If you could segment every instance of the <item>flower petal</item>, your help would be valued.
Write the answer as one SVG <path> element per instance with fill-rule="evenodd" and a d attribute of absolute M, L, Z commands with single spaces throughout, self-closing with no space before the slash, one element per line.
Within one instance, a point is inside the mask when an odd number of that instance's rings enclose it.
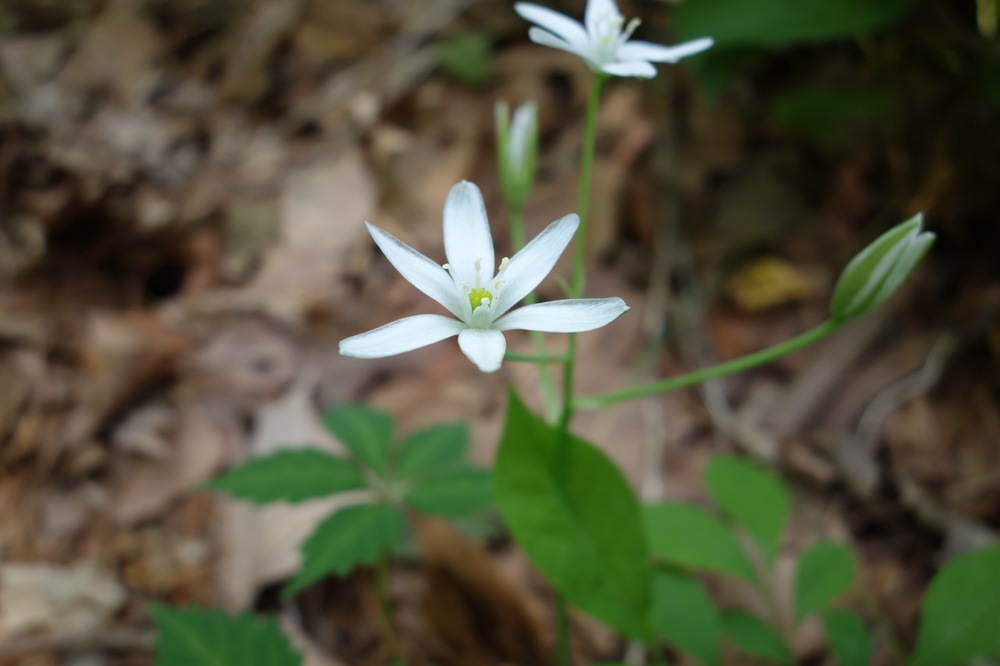
<path fill-rule="evenodd" d="M 633 40 L 625 43 L 618 49 L 618 58 L 622 61 L 640 61 L 676 63 L 681 59 L 701 52 L 711 47 L 714 42 L 712 38 L 700 38 L 670 47 L 653 43 Z"/>
<path fill-rule="evenodd" d="M 396 355 L 435 343 L 461 333 L 465 327 L 461 322 L 441 315 L 423 314 L 408 317 L 394 321 L 367 332 L 344 339 L 338 344 L 341 355 L 363 358 L 378 358 Z"/>
<path fill-rule="evenodd" d="M 464 320 L 468 317 L 469 305 L 448 274 L 440 265 L 412 248 L 385 231 L 366 221 L 369 233 L 386 257 L 403 277 L 421 291 L 442 305 L 458 317 Z"/>
<path fill-rule="evenodd" d="M 579 224 L 579 217 L 575 214 L 570 214 L 552 223 L 511 258 L 506 269 L 500 278 L 503 282 L 494 311 L 496 317 L 501 316 L 538 286 L 551 270 L 573 236 Z"/>
<path fill-rule="evenodd" d="M 591 50 L 588 43 L 581 46 L 575 46 L 548 32 L 540 28 L 531 27 L 528 34 L 530 40 L 538 44 L 570 53 L 586 60 L 592 62 Z"/>
<path fill-rule="evenodd" d="M 455 278 L 459 283 L 464 282 L 470 287 L 475 287 L 481 274 L 484 282 L 491 278 L 495 269 L 494 249 L 488 220 L 482 195 L 476 185 L 467 181 L 463 181 L 452 187 L 444 206 L 443 225 L 445 252 Z M 480 270 L 476 271 L 475 264 L 480 261 Z"/>
<path fill-rule="evenodd" d="M 588 0 L 585 11 L 585 17 L 584 22 L 592 40 L 597 36 L 594 31 L 594 28 L 598 22 L 610 20 L 614 17 L 622 17 L 617 5 L 614 0 Z"/>
<path fill-rule="evenodd" d="M 465 329 L 459 334 L 458 343 L 463 352 L 482 372 L 494 372 L 500 368 L 506 349 L 506 341 L 501 331 L 490 329 Z"/>
<path fill-rule="evenodd" d="M 574 299 L 554 301 L 529 305 L 518 309 L 498 319 L 494 324 L 495 328 L 500 331 L 520 329 L 546 332 L 569 333 L 593 330 L 609 323 L 629 309 L 620 297 L 594 299 Z"/>
<path fill-rule="evenodd" d="M 525 19 L 533 23 L 573 46 L 584 47 L 589 41 L 587 34 L 583 26 L 577 21 L 565 15 L 542 6 L 530 3 L 519 2 L 514 5 L 515 12 Z"/>
<path fill-rule="evenodd" d="M 613 76 L 628 77 L 653 78 L 656 74 L 656 68 L 648 62 L 639 60 L 618 62 L 602 65 L 600 69 L 604 72 Z"/>

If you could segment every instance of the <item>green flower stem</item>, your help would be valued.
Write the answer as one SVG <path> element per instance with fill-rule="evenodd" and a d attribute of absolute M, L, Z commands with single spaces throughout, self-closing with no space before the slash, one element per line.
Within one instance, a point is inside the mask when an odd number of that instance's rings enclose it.
<path fill-rule="evenodd" d="M 541 364 L 550 363 L 566 363 L 568 356 L 564 353 L 525 353 L 510 351 L 505 352 L 504 359 L 508 361 L 521 362 L 525 362 Z"/>
<path fill-rule="evenodd" d="M 384 622 L 389 644 L 389 651 L 392 658 L 402 661 L 403 656 L 393 621 L 389 592 L 389 567 L 390 561 L 389 556 L 386 552 L 375 563 L 375 578 L 376 592 Z"/>
<path fill-rule="evenodd" d="M 573 402 L 576 409 L 594 409 L 625 401 L 680 389 L 696 385 L 712 379 L 744 371 L 769 362 L 814 343 L 830 335 L 842 325 L 843 321 L 829 320 L 791 339 L 773 346 L 721 364 L 647 385 L 610 393 L 580 397 Z"/>
<path fill-rule="evenodd" d="M 580 219 L 579 227 L 574 239 L 574 252 L 573 275 L 571 290 L 571 298 L 581 298 L 585 288 L 585 264 L 586 242 L 589 202 L 589 194 L 596 139 L 596 126 L 601 92 L 606 76 L 598 73 L 594 79 L 588 101 L 584 138 L 582 150 L 577 211 Z"/>
<path fill-rule="evenodd" d="M 539 378 L 541 394 L 548 414 L 556 414 L 559 408 L 553 376 L 550 368 L 543 364 L 539 369 Z M 522 249 L 525 244 L 525 237 L 523 207 L 508 204 L 509 218 L 511 233 L 512 254 Z M 531 331 L 532 343 L 538 357 L 547 357 L 544 334 L 537 331 Z M 514 361 L 526 361 L 540 363 L 544 361 L 530 359 L 531 354 L 520 354 L 516 352 L 507 352 L 504 358 Z M 538 301 L 535 293 L 531 292 L 524 299 L 524 304 L 532 304 Z M 559 355 L 558 361 L 563 361 L 564 355 Z"/>

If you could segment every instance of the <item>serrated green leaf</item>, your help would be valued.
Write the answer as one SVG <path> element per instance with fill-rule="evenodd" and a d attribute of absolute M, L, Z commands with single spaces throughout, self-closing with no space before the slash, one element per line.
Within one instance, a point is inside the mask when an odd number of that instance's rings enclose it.
<path fill-rule="evenodd" d="M 270 455 L 254 458 L 203 484 L 199 489 L 221 491 L 233 497 L 261 504 L 282 501 L 293 503 L 325 497 L 341 492 L 365 488 L 366 484 L 356 467 L 347 460 L 319 450 L 302 448 L 283 450 Z"/>
<path fill-rule="evenodd" d="M 637 499 L 618 468 L 598 448 L 574 436 L 561 442 L 559 433 L 528 411 L 517 396 L 511 392 L 504 431 L 493 474 L 496 502 L 516 539 L 532 561 L 570 603 L 631 637 L 648 638 L 651 603 L 652 571 Z"/>
<path fill-rule="evenodd" d="M 410 434 L 405 440 L 396 463 L 395 472 L 396 478 L 407 479 L 430 475 L 462 464 L 468 448 L 468 428 L 463 422 L 437 425 Z"/>
<path fill-rule="evenodd" d="M 206 610 L 194 608 L 177 609 L 157 604 L 149 608 L 158 631 L 156 642 L 156 666 L 296 666 L 300 665 L 300 656 L 292 647 L 275 620 L 257 617 L 246 614 L 234 617 L 219 610 Z"/>
<path fill-rule="evenodd" d="M 364 405 L 354 404 L 333 406 L 324 416 L 324 424 L 330 433 L 340 440 L 359 460 L 369 467 L 381 477 L 385 477 L 392 449 L 393 421 L 389 414 Z"/>
<path fill-rule="evenodd" d="M 398 547 L 404 536 L 406 524 L 405 516 L 394 507 L 380 504 L 367 504 L 345 507 L 336 511 L 320 524 L 302 547 L 303 561 L 300 571 L 286 589 L 286 594 L 294 594 L 312 583 L 329 574 L 344 575 L 359 565 L 373 564 L 384 554 Z"/>
<path fill-rule="evenodd" d="M 916 647 L 907 666 L 943 666 L 980 656 L 1000 656 L 1000 546 L 991 546 L 958 558 L 948 563 L 931 581 L 924 599 Z"/>
<path fill-rule="evenodd" d="M 847 610 L 829 609 L 822 613 L 822 617 L 824 629 L 830 649 L 838 666 L 870 666 L 872 647 L 870 633 L 861 619 L 855 614 Z"/>
<path fill-rule="evenodd" d="M 855 559 L 852 551 L 844 545 L 827 541 L 823 541 L 812 545 L 800 556 L 795 578 L 794 591 L 796 613 L 799 620 L 827 605 L 848 588 L 855 576 Z"/>
<path fill-rule="evenodd" d="M 489 470 L 470 468 L 461 468 L 425 480 L 410 490 L 403 500 L 423 513 L 451 517 L 460 517 L 484 510 L 492 504 L 491 474 Z"/>
<path fill-rule="evenodd" d="M 734 535 L 718 518 L 698 507 L 678 502 L 663 502 L 645 506 L 643 514 L 647 537 L 652 554 L 671 564 L 685 568 L 727 574 L 751 581 L 756 580 L 756 575 L 750 562 Z"/>
<path fill-rule="evenodd" d="M 736 610 L 724 611 L 720 618 L 723 633 L 729 641 L 746 653 L 783 664 L 791 664 L 792 656 L 787 646 L 778 634 L 769 626 L 757 617 L 744 611 Z"/>
<path fill-rule="evenodd" d="M 721 627 L 718 613 L 710 598 L 697 581 L 679 572 L 659 570 L 654 573 L 652 622 L 655 633 L 686 653 L 695 657 L 702 663 L 717 666 L 720 662 Z"/>
<path fill-rule="evenodd" d="M 705 471 L 704 480 L 708 491 L 713 500 L 754 538 L 771 562 L 776 557 L 785 523 L 790 512 L 791 505 L 788 490 L 782 482 L 768 471 L 746 460 L 731 456 L 717 456 L 711 460 Z"/>
<path fill-rule="evenodd" d="M 847 39 L 866 34 L 899 20 L 909 12 L 916 0 L 812 0 L 805 2 L 801 0 L 698 0 L 678 4 L 674 10 L 673 25 L 678 42 L 705 36 L 714 37 L 716 50 L 737 46 L 771 46 L 795 43 Z"/>

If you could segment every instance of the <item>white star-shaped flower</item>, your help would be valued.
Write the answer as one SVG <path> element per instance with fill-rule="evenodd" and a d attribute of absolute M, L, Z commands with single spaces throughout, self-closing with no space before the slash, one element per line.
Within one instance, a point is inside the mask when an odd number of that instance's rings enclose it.
<path fill-rule="evenodd" d="M 621 298 L 571 299 L 532 304 L 510 312 L 512 307 L 536 288 L 550 271 L 576 231 L 580 219 L 573 213 L 554 222 L 510 259 L 504 258 L 494 275 L 495 256 L 489 225 L 481 192 L 473 183 L 463 181 L 452 188 L 445 204 L 443 222 L 445 253 L 449 263 L 441 266 L 376 226 L 366 222 L 369 234 L 400 274 L 421 291 L 449 310 L 455 318 L 434 314 L 424 314 L 407 317 L 341 341 L 340 354 L 363 358 L 379 358 L 407 352 L 457 335 L 459 346 L 466 356 L 484 372 L 494 372 L 500 368 L 506 349 L 503 331 L 520 329 L 547 332 L 574 333 L 595 329 L 607 324 L 629 309 Z"/>
<path fill-rule="evenodd" d="M 712 38 L 700 38 L 671 47 L 629 39 L 639 24 L 639 19 L 633 19 L 626 24 L 614 0 L 588 0 L 583 24 L 569 17 L 539 5 L 522 2 L 515 4 L 515 11 L 523 18 L 537 25 L 529 30 L 529 38 L 536 43 L 572 53 L 584 59 L 593 70 L 614 76 L 651 78 L 657 74 L 653 62 L 676 63 L 682 58 L 704 51 L 713 44 Z"/>

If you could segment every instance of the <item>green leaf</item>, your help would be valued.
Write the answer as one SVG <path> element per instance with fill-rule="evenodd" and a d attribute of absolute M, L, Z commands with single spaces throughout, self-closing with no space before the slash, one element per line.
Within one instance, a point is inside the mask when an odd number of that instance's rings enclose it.
<path fill-rule="evenodd" d="M 350 404 L 334 406 L 324 416 L 324 424 L 330 433 L 339 439 L 357 458 L 368 466 L 381 477 L 385 476 L 392 448 L 393 420 L 389 414 L 364 405 Z"/>
<path fill-rule="evenodd" d="M 848 588 L 855 576 L 855 562 L 853 553 L 847 546 L 827 541 L 821 541 L 813 545 L 800 556 L 796 573 L 794 587 L 795 605 L 797 616 L 799 620 L 827 605 Z"/>
<path fill-rule="evenodd" d="M 872 649 L 871 636 L 863 621 L 855 614 L 847 610 L 829 609 L 822 613 L 823 627 L 837 666 L 870 666 Z"/>
<path fill-rule="evenodd" d="M 791 508 L 789 493 L 783 483 L 769 472 L 746 460 L 731 456 L 717 456 L 708 464 L 704 479 L 709 493 L 713 500 L 754 537 L 768 558 L 773 561 L 777 554 L 782 532 Z"/>
<path fill-rule="evenodd" d="M 221 611 L 192 608 L 177 609 L 158 604 L 150 606 L 150 613 L 157 627 L 156 652 L 156 666 L 286 666 L 299 666 L 301 657 L 292 647 L 275 620 L 256 617 L 248 614 L 232 617 Z"/>
<path fill-rule="evenodd" d="M 658 569 L 654 574 L 652 624 L 655 632 L 682 651 L 694 656 L 703 663 L 716 666 L 720 663 L 720 651 L 721 629 L 718 613 L 710 598 L 698 582 L 684 574 Z"/>
<path fill-rule="evenodd" d="M 746 612 L 738 610 L 724 611 L 721 617 L 722 631 L 729 641 L 748 654 L 788 665 L 792 660 L 792 655 L 782 639 L 774 630 L 757 617 Z"/>
<path fill-rule="evenodd" d="M 345 507 L 336 511 L 321 523 L 302 547 L 303 561 L 300 571 L 286 589 L 286 594 L 294 594 L 328 574 L 345 575 L 357 566 L 375 563 L 383 553 L 391 551 L 398 547 L 404 535 L 406 524 L 405 516 L 394 507 L 380 504 L 367 504 Z"/>
<path fill-rule="evenodd" d="M 678 42 L 710 35 L 716 42 L 713 50 L 741 46 L 771 46 L 802 42 L 814 42 L 852 38 L 866 34 L 900 20 L 914 6 L 915 0 L 698 0 L 678 4 L 673 11 L 673 26 Z"/>
<path fill-rule="evenodd" d="M 357 469 L 347 460 L 319 450 L 303 448 L 285 450 L 266 456 L 255 458 L 201 485 L 199 489 L 221 491 L 237 498 L 260 504 L 281 501 L 298 502 L 325 497 L 337 493 L 365 488 L 366 484 Z"/>
<path fill-rule="evenodd" d="M 396 462 L 395 471 L 397 477 L 401 479 L 409 479 L 439 472 L 443 469 L 454 467 L 462 464 L 468 448 L 468 429 L 464 423 L 453 423 L 436 425 L 410 434 L 405 440 Z"/>
<path fill-rule="evenodd" d="M 975 657 L 1000 655 L 1000 546 L 991 546 L 963 556 L 948 563 L 932 580 L 925 595 L 916 648 L 907 666 L 943 666 Z"/>
<path fill-rule="evenodd" d="M 510 396 L 506 423 L 494 470 L 495 499 L 516 540 L 532 561 L 570 603 L 631 637 L 648 638 L 651 603 L 652 571 L 637 499 L 618 468 L 593 445 L 572 436 L 560 442 L 560 434 L 528 411 L 513 391 Z"/>
<path fill-rule="evenodd" d="M 845 133 L 858 125 L 862 121 L 890 116 L 893 109 L 893 97 L 883 91 L 835 90 L 815 88 L 799 88 L 773 97 L 770 112 L 775 121 L 810 138 L 820 141 L 835 141 L 845 138 Z"/>
<path fill-rule="evenodd" d="M 650 549 L 653 555 L 682 568 L 709 571 L 731 575 L 751 581 L 756 580 L 754 569 L 734 535 L 718 518 L 698 507 L 678 502 L 664 502 L 648 505 L 644 509 L 644 522 Z"/>
<path fill-rule="evenodd" d="M 466 34 L 441 42 L 438 46 L 439 63 L 443 70 L 465 84 L 472 86 L 480 86 L 487 84 L 492 73 L 493 57 L 492 39 L 486 34 Z"/>
<path fill-rule="evenodd" d="M 489 470 L 470 468 L 461 468 L 424 481 L 406 494 L 404 500 L 421 512 L 449 517 L 460 517 L 484 510 L 492 504 L 491 474 Z"/>

